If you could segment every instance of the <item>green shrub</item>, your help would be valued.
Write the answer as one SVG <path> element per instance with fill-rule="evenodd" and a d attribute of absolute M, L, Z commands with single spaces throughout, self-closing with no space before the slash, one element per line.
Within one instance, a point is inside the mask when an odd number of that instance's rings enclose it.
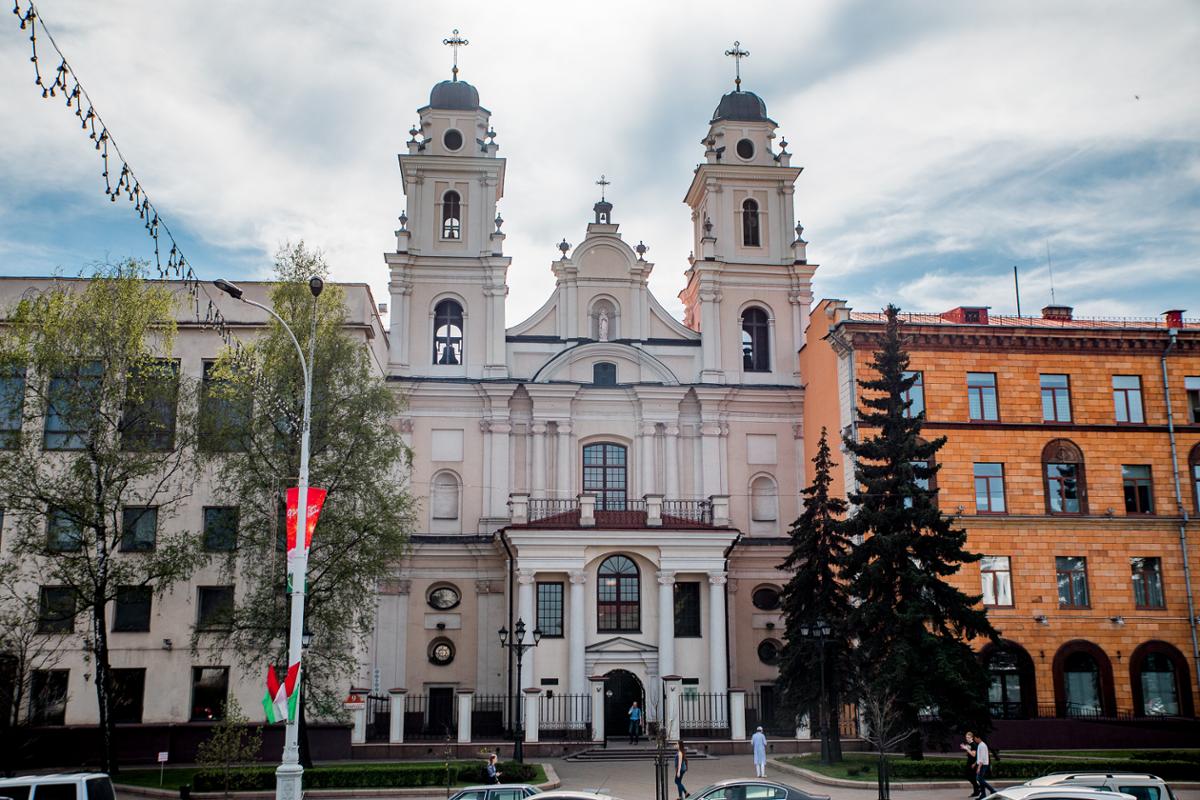
<path fill-rule="evenodd" d="M 304 771 L 304 789 L 358 789 L 445 786 L 447 782 L 447 770 L 444 764 L 387 764 L 377 765 L 320 766 Z M 236 777 L 238 788 L 249 791 L 269 791 L 275 787 L 275 767 L 263 766 L 238 769 Z M 450 783 L 483 783 L 486 777 L 484 766 L 469 762 L 450 763 Z M 530 765 L 505 762 L 498 765 L 506 781 L 529 782 L 536 776 L 536 768 Z M 222 790 L 222 785 L 215 776 L 201 774 L 196 777 L 194 788 L 197 792 Z"/>
<path fill-rule="evenodd" d="M 1193 779 L 1200 775 L 1200 765 L 1195 761 L 1173 760 L 1086 761 L 1072 760 L 1025 760 L 1005 758 L 994 765 L 990 777 L 1002 780 L 1025 780 L 1054 772 L 1090 772 L 1103 771 L 1148 772 L 1168 780 Z M 888 760 L 891 776 L 897 780 L 956 779 L 965 780 L 965 767 L 959 759 L 930 758 L 918 761 L 903 759 Z"/>

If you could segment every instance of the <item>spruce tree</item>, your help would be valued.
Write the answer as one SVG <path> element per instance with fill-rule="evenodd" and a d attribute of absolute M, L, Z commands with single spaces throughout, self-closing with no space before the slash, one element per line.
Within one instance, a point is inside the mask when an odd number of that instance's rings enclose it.
<path fill-rule="evenodd" d="M 999 635 L 978 603 L 981 597 L 964 593 L 946 581 L 964 565 L 981 557 L 966 550 L 966 533 L 937 508 L 936 492 L 928 489 L 939 468 L 934 461 L 946 438 L 922 439 L 923 414 L 909 415 L 906 394 L 916 379 L 905 375 L 908 365 L 896 306 L 888 305 L 886 330 L 872 363 L 873 377 L 858 382 L 863 392 L 857 423 L 868 433 L 861 441 L 846 436 L 845 445 L 856 458 L 855 475 L 858 489 L 848 494 L 856 508 L 846 525 L 846 532 L 856 543 L 843 561 L 842 576 L 856 601 L 850 613 L 850 634 L 858 643 L 854 659 L 864 673 L 890 674 L 907 728 L 914 731 L 906 749 L 911 757 L 921 757 L 919 718 L 928 714 L 932 730 L 981 725 L 987 720 L 987 675 L 967 641 L 981 637 L 996 639 Z"/>
<path fill-rule="evenodd" d="M 779 568 L 793 574 L 781 593 L 787 639 L 781 655 L 780 682 L 788 707 L 798 713 L 817 707 L 821 701 L 821 641 L 802 635 L 801 629 L 823 621 L 832 629 L 824 645 L 824 682 L 830 738 L 830 751 L 824 755 L 831 761 L 842 760 L 837 718 L 846 674 L 848 642 L 846 623 L 850 605 L 845 585 L 839 578 L 837 565 L 847 556 L 849 543 L 843 531 L 847 502 L 830 493 L 832 461 L 826 430 L 822 428 L 816 456 L 813 483 L 801 492 L 805 497 L 803 514 L 790 527 L 791 551 Z M 814 727 L 819 723 L 820 711 L 811 717 Z"/>

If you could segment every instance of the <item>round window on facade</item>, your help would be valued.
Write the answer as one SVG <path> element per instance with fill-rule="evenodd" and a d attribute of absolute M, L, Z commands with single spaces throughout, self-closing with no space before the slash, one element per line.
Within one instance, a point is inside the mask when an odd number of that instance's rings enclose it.
<path fill-rule="evenodd" d="M 744 160 L 748 160 L 752 159 L 755 153 L 755 148 L 754 144 L 751 140 L 743 138 L 737 142 L 736 147 L 737 155 Z"/>
<path fill-rule="evenodd" d="M 777 665 L 780 659 L 782 646 L 778 641 L 771 639 L 762 641 L 758 646 L 757 651 L 758 658 L 765 664 L 772 666 Z"/>
<path fill-rule="evenodd" d="M 765 611 L 774 611 L 779 609 L 781 602 L 779 590 L 774 587 L 768 586 L 763 586 L 756 589 L 752 595 L 752 601 L 755 608 Z"/>
<path fill-rule="evenodd" d="M 428 598 L 428 604 L 433 608 L 437 610 L 444 611 L 455 608 L 459 603 L 461 599 L 461 595 L 455 586 L 444 585 L 433 588 L 429 593 Z"/>
<path fill-rule="evenodd" d="M 456 129 L 450 129 L 446 130 L 443 136 L 443 143 L 446 148 L 451 151 L 458 151 L 463 145 L 463 136 L 461 132 Z"/>
<path fill-rule="evenodd" d="M 454 660 L 455 654 L 455 649 L 453 643 L 446 639 L 437 639 L 431 643 L 429 650 L 429 660 L 432 664 L 440 666 L 448 665 Z"/>

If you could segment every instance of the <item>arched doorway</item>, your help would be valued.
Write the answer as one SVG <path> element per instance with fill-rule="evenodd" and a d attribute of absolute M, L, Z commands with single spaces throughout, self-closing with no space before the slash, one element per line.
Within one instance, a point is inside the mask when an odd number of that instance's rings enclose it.
<path fill-rule="evenodd" d="M 605 736 L 613 738 L 629 738 L 629 710 L 635 700 L 643 710 L 642 730 L 645 734 L 645 692 L 641 681 L 631 672 L 621 669 L 615 669 L 605 674 Z"/>

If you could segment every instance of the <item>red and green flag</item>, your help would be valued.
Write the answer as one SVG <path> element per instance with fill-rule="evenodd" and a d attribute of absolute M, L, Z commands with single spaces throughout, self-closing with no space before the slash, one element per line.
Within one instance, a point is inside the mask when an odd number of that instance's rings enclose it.
<path fill-rule="evenodd" d="M 300 663 L 298 662 L 289 666 L 284 680 L 280 682 L 275 667 L 269 667 L 267 674 L 267 692 L 263 700 L 263 705 L 268 723 L 294 720 L 296 711 L 297 685 Z"/>

